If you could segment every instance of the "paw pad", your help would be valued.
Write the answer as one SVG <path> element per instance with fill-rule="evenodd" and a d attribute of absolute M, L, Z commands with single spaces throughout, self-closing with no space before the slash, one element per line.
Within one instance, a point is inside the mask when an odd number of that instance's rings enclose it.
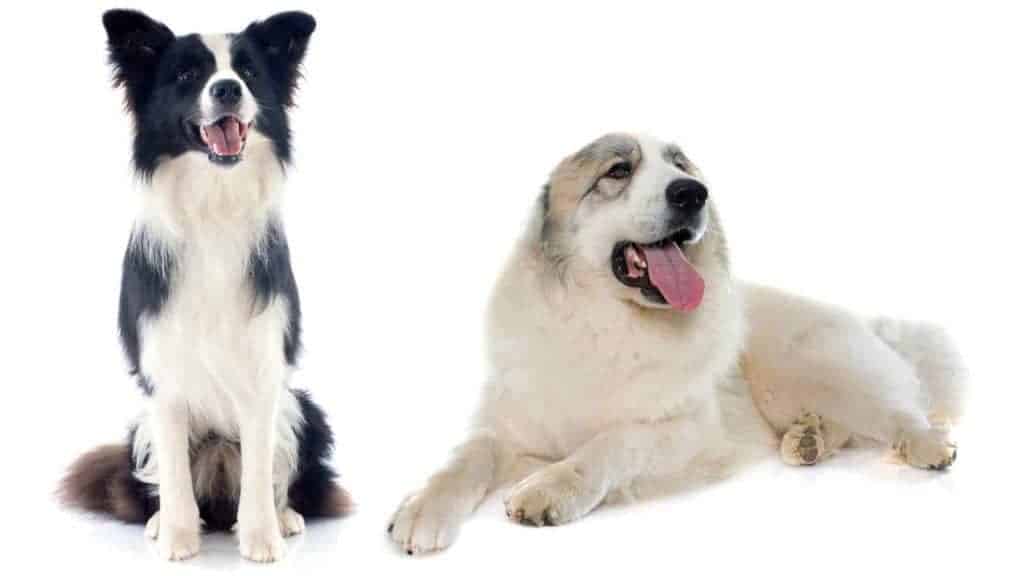
<path fill-rule="evenodd" d="M 814 465 L 824 457 L 824 432 L 820 418 L 813 414 L 807 414 L 793 424 L 783 437 L 780 449 L 782 460 L 788 464 L 802 466 Z"/>

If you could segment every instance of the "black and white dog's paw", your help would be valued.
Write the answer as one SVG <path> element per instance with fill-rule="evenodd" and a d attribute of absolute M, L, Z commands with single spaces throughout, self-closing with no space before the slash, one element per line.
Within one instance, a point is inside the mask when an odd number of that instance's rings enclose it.
<path fill-rule="evenodd" d="M 267 523 L 249 528 L 239 526 L 238 533 L 241 555 L 245 558 L 254 562 L 261 563 L 276 562 L 284 557 L 286 547 L 279 522 Z"/>
<path fill-rule="evenodd" d="M 200 548 L 200 527 L 198 518 L 193 522 L 183 522 L 175 523 L 167 519 L 162 519 L 159 510 L 149 520 L 146 525 L 145 532 L 146 537 L 156 541 L 158 554 L 164 559 L 170 561 L 179 561 L 188 559 L 197 555 Z"/>
<path fill-rule="evenodd" d="M 289 507 L 279 513 L 279 520 L 282 536 L 286 538 L 303 533 L 305 528 L 305 522 L 303 516 Z"/>

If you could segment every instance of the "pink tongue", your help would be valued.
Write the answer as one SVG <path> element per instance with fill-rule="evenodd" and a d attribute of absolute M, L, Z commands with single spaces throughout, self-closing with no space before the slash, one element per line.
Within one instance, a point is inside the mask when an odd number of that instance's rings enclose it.
<path fill-rule="evenodd" d="M 672 242 L 665 242 L 658 246 L 648 246 L 640 247 L 646 257 L 650 279 L 673 308 L 682 311 L 691 311 L 701 304 L 704 291 L 704 280 L 697 271 L 686 259 L 679 248 Z"/>
<path fill-rule="evenodd" d="M 219 156 L 236 156 L 241 153 L 242 143 L 240 132 L 240 125 L 237 119 L 231 118 L 226 118 L 218 123 L 206 127 L 205 130 L 208 144 L 214 153 Z"/>

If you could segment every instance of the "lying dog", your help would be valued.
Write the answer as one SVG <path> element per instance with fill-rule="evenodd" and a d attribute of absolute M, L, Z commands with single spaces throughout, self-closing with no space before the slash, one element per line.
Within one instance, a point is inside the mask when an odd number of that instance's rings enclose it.
<path fill-rule="evenodd" d="M 455 450 L 452 460 L 397 509 L 389 529 L 392 540 L 410 554 L 440 550 L 451 544 L 462 522 L 494 488 L 516 481 L 504 504 L 509 517 L 528 524 L 553 525 L 575 521 L 605 501 L 667 490 L 698 464 L 713 461 L 724 440 L 717 386 L 742 371 L 766 420 L 782 436 L 781 451 L 786 463 L 813 464 L 841 447 L 853 435 L 893 444 L 912 466 L 943 470 L 956 455 L 947 426 L 959 416 L 964 374 L 954 349 L 937 329 L 889 321 L 862 321 L 837 310 L 767 289 L 739 284 L 730 276 L 726 236 L 700 172 L 678 147 L 646 138 L 615 134 L 602 137 L 559 164 L 539 200 L 526 231 L 497 284 L 490 307 L 488 337 L 489 376 L 469 438 Z"/>
<path fill-rule="evenodd" d="M 239 34 L 175 36 L 166 26 L 136 11 L 114 10 L 103 15 L 115 83 L 124 87 L 127 107 L 135 122 L 134 165 L 144 188 L 142 207 L 124 257 L 119 317 L 120 336 L 132 370 L 148 400 L 145 412 L 133 426 L 128 444 L 98 448 L 77 461 L 61 487 L 66 503 L 93 511 L 109 513 L 126 522 L 147 522 L 146 533 L 157 540 L 161 556 L 174 560 L 189 558 L 199 551 L 200 520 L 210 529 L 228 529 L 236 524 L 242 555 L 256 561 L 275 561 L 284 554 L 284 537 L 303 531 L 305 516 L 338 516 L 348 509 L 348 495 L 334 483 L 335 474 L 327 465 L 333 439 L 324 415 L 305 392 L 288 390 L 287 383 L 300 348 L 300 306 L 280 213 L 280 199 L 291 148 L 288 113 L 314 19 L 304 13 L 285 13 L 251 25 Z"/>

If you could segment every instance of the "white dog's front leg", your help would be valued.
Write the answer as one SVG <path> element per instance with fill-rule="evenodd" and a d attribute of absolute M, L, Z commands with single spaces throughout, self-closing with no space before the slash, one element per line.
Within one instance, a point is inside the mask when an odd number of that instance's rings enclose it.
<path fill-rule="evenodd" d="M 630 485 L 635 479 L 658 477 L 678 472 L 695 457 L 701 445 L 700 436 L 701 424 L 693 420 L 677 419 L 647 424 L 640 423 L 615 428 L 599 434 L 566 459 L 543 468 L 529 476 L 513 488 L 505 501 L 506 514 L 516 521 L 540 526 L 564 524 L 582 517 L 598 506 L 610 492 Z"/>
<path fill-rule="evenodd" d="M 475 509 L 502 477 L 502 467 L 508 465 L 510 452 L 492 432 L 479 430 L 455 450 L 448 464 L 430 478 L 423 489 L 407 497 L 395 513 L 388 528 L 391 539 L 410 555 L 441 550 L 448 547 L 454 539 L 461 524 Z"/>
<path fill-rule="evenodd" d="M 242 469 L 237 531 L 240 542 L 240 551 L 245 558 L 258 562 L 273 562 L 283 558 L 285 547 L 276 506 L 273 482 L 273 472 L 278 404 L 283 385 L 270 383 L 239 410 Z"/>
<path fill-rule="evenodd" d="M 166 560 L 183 560 L 197 555 L 200 545 L 200 520 L 192 482 L 189 447 L 189 414 L 187 404 L 176 399 L 160 397 L 159 390 L 150 407 L 150 416 L 154 445 L 158 466 L 160 509 L 153 521 L 160 523 L 155 531 L 160 555 Z"/>

